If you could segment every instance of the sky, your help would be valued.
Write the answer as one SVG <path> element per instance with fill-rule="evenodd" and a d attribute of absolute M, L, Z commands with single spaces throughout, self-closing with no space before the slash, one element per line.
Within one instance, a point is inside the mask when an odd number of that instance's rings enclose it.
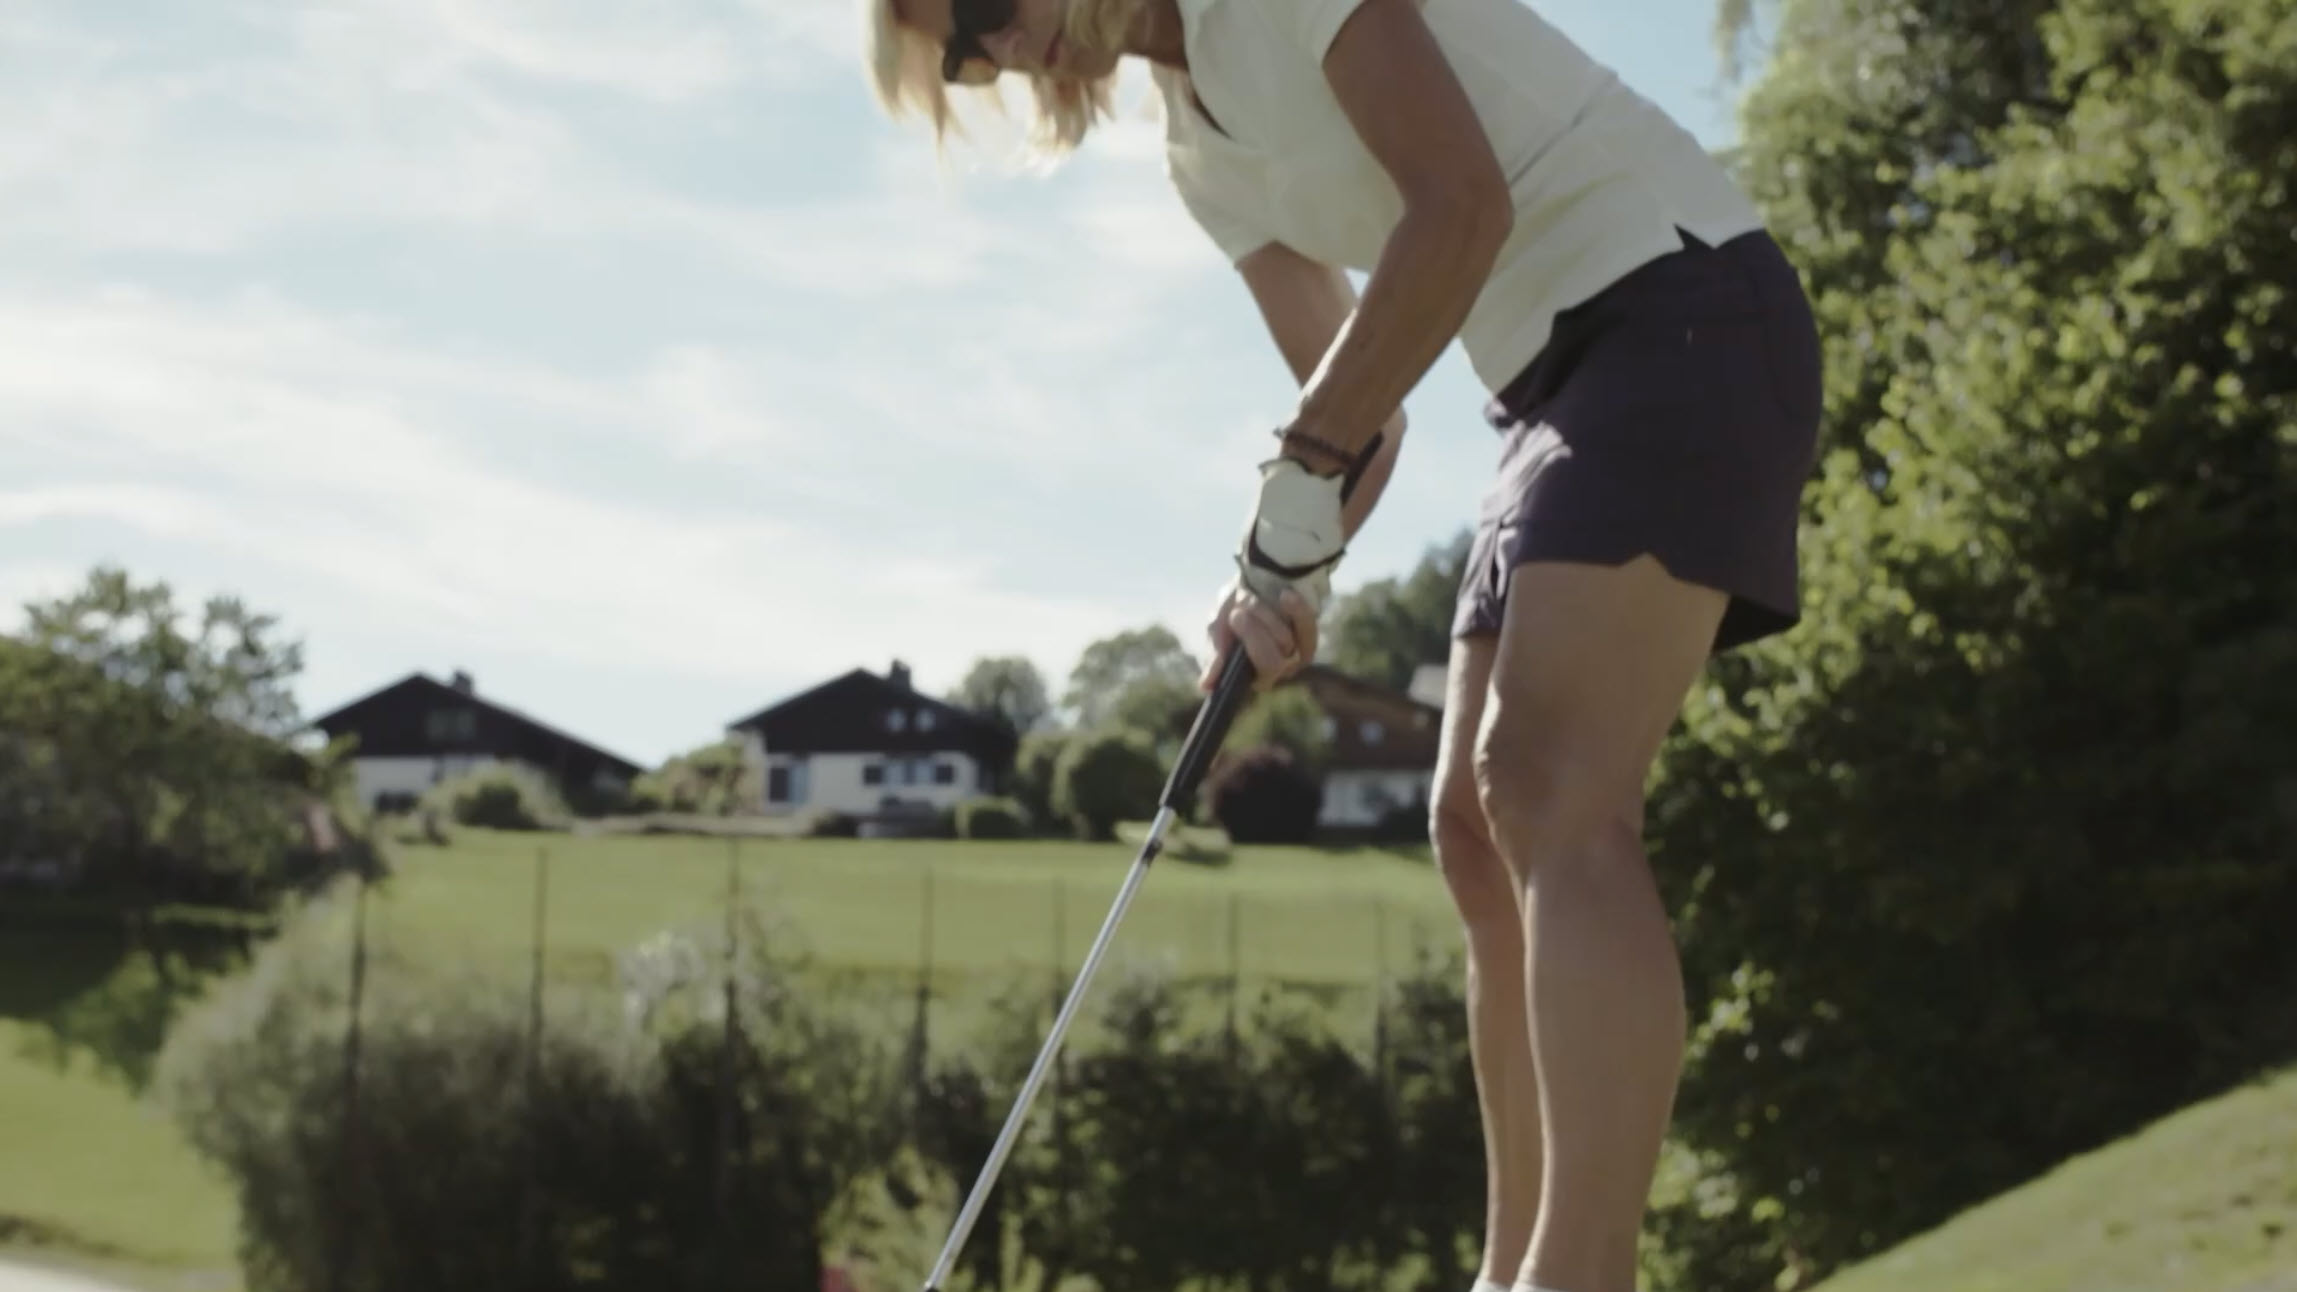
<path fill-rule="evenodd" d="M 1080 651 L 1097 637 L 1161 622 L 1198 651 L 1264 456 L 1297 391 L 1237 279 L 1166 188 L 1144 78 L 1131 78 L 1125 118 L 1052 173 L 1016 173 L 995 134 L 937 163 L 922 125 L 884 119 L 862 81 L 853 0 L 9 0 L 0 14 L 0 498 L 0 632 L 21 628 L 23 603 L 69 594 L 99 562 L 169 585 L 186 608 L 227 593 L 270 615 L 305 652 L 296 698 L 311 718 L 414 672 L 470 671 L 481 693 L 646 766 L 717 738 L 729 722 L 844 671 L 907 662 L 918 688 L 945 694 L 982 655 L 1027 655 L 1057 693 Z M 1337 574 L 1338 591 L 1405 572 L 1470 518 L 1496 446 L 1456 344 L 1405 403 L 1413 428 L 1395 477 Z M 1714 147 L 1735 133 L 1709 36 L 1714 0 L 1533 0 L 1535 8 Z"/>

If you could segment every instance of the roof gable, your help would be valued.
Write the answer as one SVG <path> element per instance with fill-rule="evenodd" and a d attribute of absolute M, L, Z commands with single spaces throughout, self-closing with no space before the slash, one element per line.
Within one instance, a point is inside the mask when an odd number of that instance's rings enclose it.
<path fill-rule="evenodd" d="M 310 725 L 333 737 L 350 734 L 360 736 L 360 755 L 425 755 L 448 752 L 478 752 L 521 757 L 548 765 L 574 758 L 631 777 L 645 770 L 636 763 L 547 724 L 523 712 L 418 671 L 313 719 Z M 468 709 L 478 716 L 478 730 L 465 740 L 435 739 L 426 724 L 430 712 L 445 707 Z"/>
<path fill-rule="evenodd" d="M 791 753 L 964 751 L 996 759 L 1009 757 L 1018 739 L 1000 723 L 872 672 L 856 668 L 734 722 L 728 729 L 759 733 L 770 752 Z"/>

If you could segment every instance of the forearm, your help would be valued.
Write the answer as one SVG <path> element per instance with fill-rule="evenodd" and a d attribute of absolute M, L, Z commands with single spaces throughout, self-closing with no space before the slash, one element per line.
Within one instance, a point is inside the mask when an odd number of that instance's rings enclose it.
<path fill-rule="evenodd" d="M 1342 513 L 1345 534 L 1351 542 L 1374 510 L 1392 473 L 1406 431 L 1407 421 L 1404 411 L 1399 407 L 1381 429 L 1381 441 L 1377 450 L 1365 466 L 1353 490 L 1343 504 Z"/>
<path fill-rule="evenodd" d="M 1494 206 L 1463 203 L 1426 203 L 1409 209 L 1392 233 L 1358 303 L 1304 388 L 1291 427 L 1352 454 L 1366 447 L 1459 332 L 1489 274 L 1507 230 L 1505 212 L 1494 215 Z"/>

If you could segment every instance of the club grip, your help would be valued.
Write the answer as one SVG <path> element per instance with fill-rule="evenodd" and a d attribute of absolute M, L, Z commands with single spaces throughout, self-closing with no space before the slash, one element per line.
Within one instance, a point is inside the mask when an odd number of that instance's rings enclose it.
<path fill-rule="evenodd" d="M 1241 643 L 1234 643 L 1230 649 L 1208 698 L 1201 706 L 1172 769 L 1160 800 L 1160 805 L 1182 816 L 1253 686 L 1254 668 Z"/>

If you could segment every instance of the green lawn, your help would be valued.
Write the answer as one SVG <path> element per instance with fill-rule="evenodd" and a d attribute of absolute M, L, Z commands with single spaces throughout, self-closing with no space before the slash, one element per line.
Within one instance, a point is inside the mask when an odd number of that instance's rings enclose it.
<path fill-rule="evenodd" d="M 114 921 L 62 909 L 35 921 L 28 916 L 8 919 L 0 929 L 0 1250 L 100 1270 L 152 1288 L 233 1286 L 234 1208 L 225 1183 L 194 1156 L 162 1113 L 139 1097 L 139 1089 L 171 1017 L 200 981 L 232 964 L 231 938 L 213 938 L 204 921 L 169 921 L 162 929 L 173 949 L 162 975 L 153 957 L 131 948 Z M 196 1285 L 163 1275 L 202 1275 Z"/>
<path fill-rule="evenodd" d="M 58 1062 L 38 1055 L 44 1046 L 32 1025 L 0 1019 L 0 1237 L 11 1250 L 60 1252 L 164 1270 L 231 1271 L 234 1213 L 227 1183 L 193 1155 L 166 1117 L 85 1055 Z"/>
<path fill-rule="evenodd" d="M 2042 1178 L 1974 1209 L 1938 1229 L 1819 1286 L 1814 1292 L 2297 1292 L 2297 1069 L 2267 1083 L 2250 1086 L 2177 1113 L 2116 1144 L 2068 1161 Z"/>
<path fill-rule="evenodd" d="M 925 966 L 927 902 L 931 902 L 931 967 L 937 979 L 1028 970 L 1074 970 L 1104 919 L 1134 855 L 1124 844 L 870 840 L 760 841 L 505 835 L 468 831 L 452 848 L 400 850 L 396 874 L 371 909 L 370 935 L 382 940 L 420 938 L 444 952 L 521 965 L 530 951 L 537 851 L 550 853 L 546 936 L 556 973 L 605 973 L 616 953 L 667 927 L 714 927 L 724 908 L 730 857 L 738 850 L 742 894 L 784 923 L 784 946 L 838 968 L 914 976 Z M 1112 951 L 1113 960 L 1154 962 L 1189 975 L 1227 975 L 1233 946 L 1242 979 L 1369 986 L 1382 971 L 1407 972 L 1415 939 L 1441 954 L 1458 947 L 1458 930 L 1441 879 L 1427 862 L 1376 849 L 1242 848 L 1226 867 L 1160 859 L 1135 899 Z"/>

